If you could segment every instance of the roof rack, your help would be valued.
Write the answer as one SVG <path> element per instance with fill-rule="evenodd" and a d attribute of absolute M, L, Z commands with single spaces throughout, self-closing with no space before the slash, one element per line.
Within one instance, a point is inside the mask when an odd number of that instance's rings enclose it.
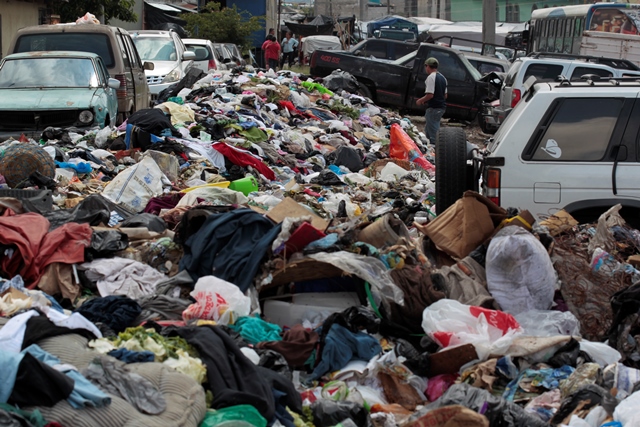
<path fill-rule="evenodd" d="M 547 52 L 532 52 L 527 56 L 536 59 L 538 59 L 546 57 L 572 59 L 579 59 L 595 63 L 609 66 L 613 68 L 640 71 L 640 67 L 631 61 L 625 59 L 602 57 L 583 55 L 577 55 L 561 53 Z"/>
<path fill-rule="evenodd" d="M 637 84 L 632 86 L 640 86 L 640 77 L 609 77 L 609 78 L 593 75 L 587 75 L 583 76 L 583 79 L 571 81 L 562 75 L 559 75 L 556 80 L 558 87 L 585 87 L 577 84 L 582 83 L 592 86 L 602 86 L 609 85 L 620 86 L 620 83 L 635 83 Z"/>

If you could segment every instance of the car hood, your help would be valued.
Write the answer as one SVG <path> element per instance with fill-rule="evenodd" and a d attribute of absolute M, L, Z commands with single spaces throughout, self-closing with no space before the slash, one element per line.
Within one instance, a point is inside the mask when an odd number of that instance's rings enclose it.
<path fill-rule="evenodd" d="M 4 110 L 61 109 L 80 109 L 90 107 L 93 97 L 99 88 L 48 88 L 44 89 L 30 88 L 28 89 L 0 89 L 0 109 Z"/>
<path fill-rule="evenodd" d="M 153 62 L 154 66 L 154 70 L 145 70 L 146 76 L 163 76 L 167 74 L 180 65 L 178 61 L 147 61 L 149 62 Z"/>

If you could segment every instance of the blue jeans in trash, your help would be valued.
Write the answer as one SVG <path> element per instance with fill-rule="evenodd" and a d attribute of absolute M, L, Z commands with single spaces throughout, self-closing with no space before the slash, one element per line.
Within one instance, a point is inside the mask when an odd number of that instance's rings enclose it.
<path fill-rule="evenodd" d="M 440 127 L 440 121 L 445 111 L 445 108 L 427 108 L 425 114 L 425 118 L 426 122 L 425 127 L 425 133 L 431 144 L 435 145 L 436 141 L 436 136 L 438 131 Z"/>

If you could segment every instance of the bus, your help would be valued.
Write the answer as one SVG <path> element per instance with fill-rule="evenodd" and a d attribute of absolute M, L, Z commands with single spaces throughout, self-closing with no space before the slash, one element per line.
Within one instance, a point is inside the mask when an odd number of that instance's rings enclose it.
<path fill-rule="evenodd" d="M 597 3 L 593 4 L 576 5 L 538 9 L 532 12 L 529 31 L 529 42 L 527 48 L 528 52 L 549 52 L 579 55 L 583 34 L 585 30 L 632 35 L 638 35 L 640 26 L 640 4 Z"/>

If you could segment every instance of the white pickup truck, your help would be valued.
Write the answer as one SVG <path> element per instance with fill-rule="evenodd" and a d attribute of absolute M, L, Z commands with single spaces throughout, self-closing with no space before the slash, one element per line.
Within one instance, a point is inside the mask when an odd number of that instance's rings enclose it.
<path fill-rule="evenodd" d="M 630 61 L 640 66 L 640 36 L 636 35 L 632 35 L 591 31 L 584 31 L 580 49 L 580 55 L 599 56 L 614 58 L 618 58 Z"/>

